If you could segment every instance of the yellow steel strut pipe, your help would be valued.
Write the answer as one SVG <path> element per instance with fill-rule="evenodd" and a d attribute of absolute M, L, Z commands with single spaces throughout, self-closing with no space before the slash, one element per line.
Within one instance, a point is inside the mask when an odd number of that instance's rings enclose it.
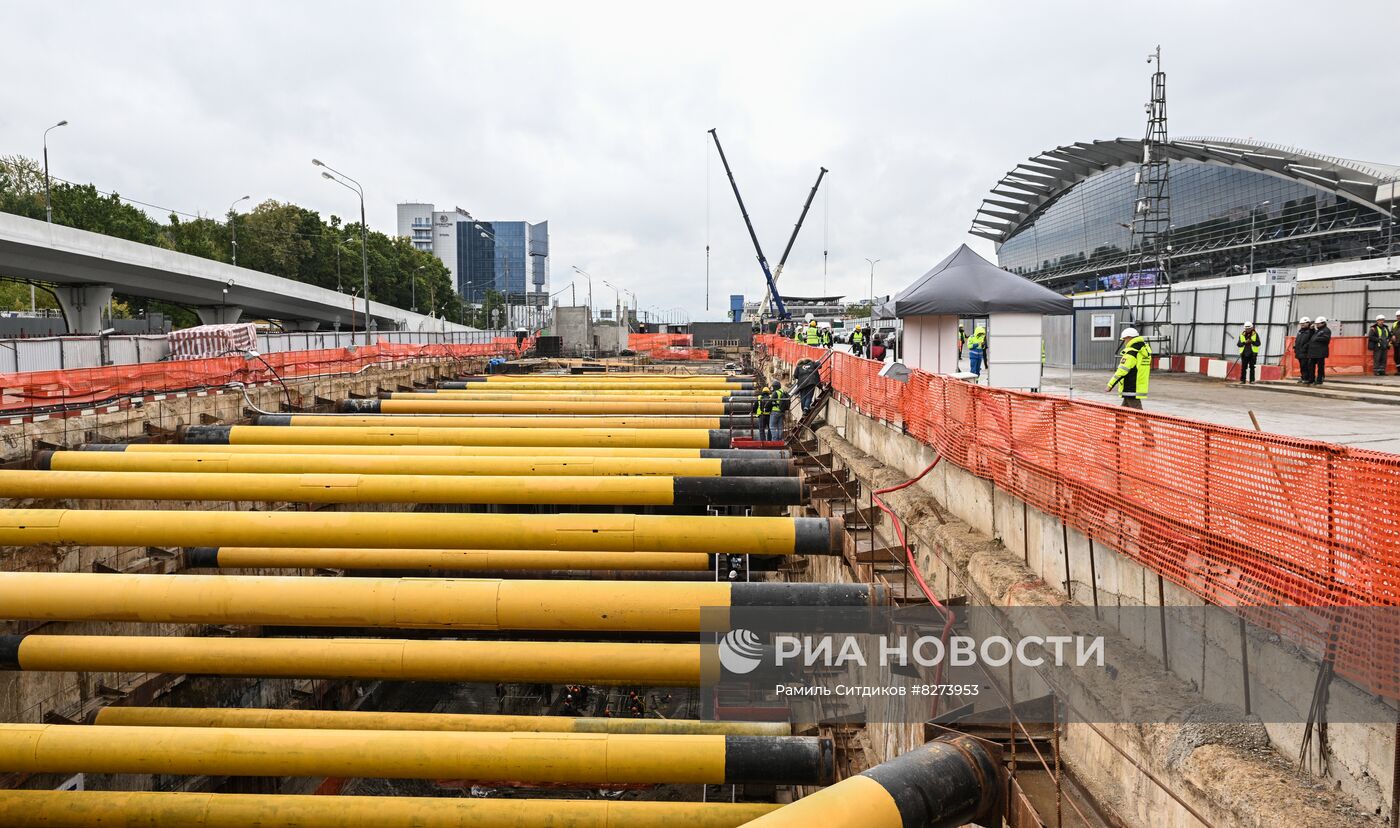
<path fill-rule="evenodd" d="M 630 391 L 621 389 L 592 391 L 508 389 L 470 392 L 466 391 L 424 389 L 411 392 L 382 392 L 380 398 L 399 400 L 437 400 L 450 399 L 475 400 L 502 399 L 507 400 L 529 400 L 552 399 L 585 401 L 603 399 L 625 399 L 634 398 L 657 401 L 718 401 L 732 398 L 741 399 L 750 399 L 757 395 L 751 391 L 740 391 L 697 389 L 684 389 L 653 391 L 647 390 Z"/>
<path fill-rule="evenodd" d="M 979 822 L 996 811 L 1002 787 L 1000 762 L 987 749 L 986 743 L 972 737 L 963 736 L 928 743 L 880 765 L 799 800 L 749 823 L 753 828 L 780 828 L 819 825 L 834 828 L 951 828 Z"/>
<path fill-rule="evenodd" d="M 577 427 L 555 428 L 436 428 L 398 425 L 361 427 L 333 426 L 288 428 L 281 426 L 189 426 L 182 431 L 181 442 L 202 445 L 241 444 L 456 445 L 517 446 L 545 447 L 550 446 L 718 449 L 729 449 L 732 436 L 747 436 L 751 433 L 679 428 L 591 428 Z"/>
<path fill-rule="evenodd" d="M 110 706 L 99 709 L 92 722 L 97 725 L 132 726 L 221 727 L 311 729 L 601 733 L 781 736 L 792 735 L 791 725 L 784 722 L 735 722 L 674 719 L 461 714 L 282 709 L 222 708 L 191 708 Z"/>
<path fill-rule="evenodd" d="M 703 611 L 738 607 L 789 606 L 819 608 L 860 608 L 883 602 L 883 590 L 864 584 L 568 581 L 435 578 L 305 578 L 293 576 L 147 575 L 35 572 L 0 572 L 0 611 L 6 618 L 30 620 L 396 628 L 406 629 L 701 632 Z"/>
<path fill-rule="evenodd" d="M 739 388 L 750 387 L 754 382 L 753 378 L 690 375 L 611 377 L 603 375 L 537 375 L 494 375 L 463 380 L 451 380 L 439 382 L 438 386 L 444 388 L 478 390 L 476 386 L 494 385 L 505 386 L 530 385 L 555 385 L 576 386 L 603 385 L 615 387 L 646 387 Z"/>
<path fill-rule="evenodd" d="M 843 524 L 839 518 L 804 518 L 603 514 L 481 514 L 366 512 L 218 511 L 17 509 L 0 511 L 0 546 L 71 545 L 108 546 L 317 546 L 337 548 L 396 548 L 531 549 L 628 552 L 637 551 L 786 555 L 799 554 L 838 554 L 842 547 Z"/>
<path fill-rule="evenodd" d="M 0 823 L 10 828 L 89 828 L 93 826 L 223 828 L 360 828 L 372 824 L 381 828 L 539 828 L 554 825 L 572 828 L 736 828 L 780 806 L 760 803 L 713 803 L 532 799 L 487 799 L 420 797 L 276 795 L 82 791 L 0 790 Z"/>
<path fill-rule="evenodd" d="M 488 429 L 622 429 L 655 430 L 750 428 L 757 420 L 747 415 L 690 416 L 686 415 L 542 415 L 530 414 L 508 415 L 468 414 L 278 414 L 258 415 L 258 426 L 334 427 L 451 428 Z"/>
<path fill-rule="evenodd" d="M 419 445 L 358 445 L 336 444 L 206 444 L 174 443 L 136 443 L 132 444 L 88 444 L 81 447 L 82 451 L 110 451 L 136 454 L 155 453 L 288 454 L 351 455 L 387 455 L 397 457 L 517 457 L 544 455 L 558 457 L 748 459 L 789 459 L 792 453 L 786 450 L 709 449 L 679 448 L 639 448 L 550 446 Z"/>
<path fill-rule="evenodd" d="M 175 473 L 335 474 L 358 473 L 371 474 L 497 476 L 543 475 L 548 476 L 787 476 L 796 472 L 792 460 L 675 458 L 626 458 L 546 455 L 505 457 L 458 456 L 446 457 L 375 455 L 244 454 L 213 451 L 154 453 L 83 451 L 42 451 L 35 454 L 35 467 L 58 471 L 154 472 Z"/>
<path fill-rule="evenodd" d="M 797 505 L 804 501 L 803 485 L 799 477 L 555 476 L 471 476 L 367 474 L 256 474 L 231 473 L 175 474 L 133 471 L 114 474 L 96 471 L 0 470 L 0 498 L 214 501 L 250 501 L 359 504 L 368 503 L 590 505 Z"/>
<path fill-rule="evenodd" d="M 691 383 L 685 382 L 646 382 L 624 383 L 591 381 L 593 382 L 548 382 L 468 383 L 464 384 L 448 382 L 439 383 L 439 389 L 471 392 L 488 390 L 499 391 L 505 389 L 560 391 L 564 390 L 576 392 L 581 391 L 616 390 L 626 389 L 644 391 L 664 392 L 668 390 L 701 390 L 710 389 L 743 391 L 752 389 L 752 384 Z"/>
<path fill-rule="evenodd" d="M 501 400 L 411 400 L 387 399 L 362 400 L 344 400 L 343 411 L 361 413 L 408 414 L 480 414 L 503 415 L 526 414 L 563 415 L 663 415 L 718 416 L 728 413 L 741 404 L 724 401 L 701 401 L 661 402 L 649 400 L 599 400 L 579 402 L 548 400 L 507 401 Z"/>
<path fill-rule="evenodd" d="M 778 737 L 580 733 L 393 731 L 0 724 L 0 770 L 34 773 L 141 773 L 189 775 L 351 777 L 630 784 L 705 783 L 823 784 L 832 777 L 830 745 L 814 737 Z"/>
<path fill-rule="evenodd" d="M 455 682 L 501 682 L 694 687 L 700 683 L 703 645 L 582 642 L 480 641 L 382 639 L 208 638 L 176 636 L 0 635 L 0 669 L 57 672 L 144 672 L 227 676 L 347 678 Z"/>
<path fill-rule="evenodd" d="M 248 568 L 286 569 L 317 568 L 351 570 L 408 570 L 480 572 L 505 571 L 606 571 L 611 570 L 677 572 L 708 571 L 711 567 L 711 556 L 702 553 L 630 552 L 600 552 L 537 550 L 382 549 L 291 548 L 269 547 L 196 547 L 187 551 L 188 566 L 200 568 Z"/>

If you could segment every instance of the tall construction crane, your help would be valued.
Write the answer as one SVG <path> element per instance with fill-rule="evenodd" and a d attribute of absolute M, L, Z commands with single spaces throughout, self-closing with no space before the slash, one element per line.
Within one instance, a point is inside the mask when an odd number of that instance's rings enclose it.
<path fill-rule="evenodd" d="M 825 167 L 821 167 L 817 178 L 803 206 L 800 214 L 778 264 L 772 276 L 772 282 L 774 289 L 773 295 L 776 295 L 776 285 L 781 276 L 783 269 L 816 194 L 825 175 L 828 171 Z"/>
<path fill-rule="evenodd" d="M 791 318 L 777 290 L 775 277 L 770 269 L 743 201 L 736 181 L 719 140 L 716 129 L 712 128 L 708 131 L 714 142 L 724 167 L 752 242 L 768 288 L 769 300 L 776 309 L 778 318 L 783 320 Z"/>

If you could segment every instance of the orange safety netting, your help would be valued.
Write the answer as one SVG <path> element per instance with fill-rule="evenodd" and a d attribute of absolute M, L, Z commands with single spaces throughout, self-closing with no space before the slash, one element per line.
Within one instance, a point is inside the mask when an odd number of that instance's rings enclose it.
<path fill-rule="evenodd" d="M 517 357 L 533 344 L 529 339 L 518 349 L 514 338 L 498 338 L 489 343 L 461 344 L 399 344 L 382 341 L 367 347 L 278 352 L 255 357 L 236 354 L 220 357 L 77 369 L 0 374 L 0 412 L 47 408 L 188 389 L 223 386 L 233 382 L 251 383 L 311 376 L 353 373 L 372 365 L 397 364 L 426 359 L 448 359 L 495 356 Z"/>
<path fill-rule="evenodd" d="M 905 384 L 877 377 L 883 364 L 836 352 L 822 368 L 822 379 L 859 410 L 888 422 L 936 449 L 950 461 L 1157 572 L 1213 604 L 1235 608 L 1249 620 L 1288 637 L 1315 652 L 1335 656 L 1337 672 L 1387 697 L 1400 697 L 1400 612 L 1358 609 L 1400 606 L 1400 456 L 1044 395 L 989 388 L 915 370 Z M 820 358 L 828 352 L 772 335 L 756 339 L 783 363 Z"/>
<path fill-rule="evenodd" d="M 1327 375 L 1368 375 L 1373 373 L 1372 352 L 1367 348 L 1367 337 L 1341 337 L 1333 336 L 1329 344 L 1329 355 L 1326 360 L 1325 367 Z M 1284 377 L 1297 377 L 1301 375 L 1300 367 L 1293 351 L 1295 337 L 1289 335 L 1286 339 L 1283 357 L 1281 361 Z M 1393 373 L 1397 369 L 1393 351 L 1387 356 L 1387 373 Z"/>
<path fill-rule="evenodd" d="M 709 352 L 705 349 L 689 347 L 694 343 L 690 334 L 651 334 L 629 333 L 628 340 L 628 348 L 637 353 L 644 353 L 657 360 L 704 360 L 709 358 Z"/>

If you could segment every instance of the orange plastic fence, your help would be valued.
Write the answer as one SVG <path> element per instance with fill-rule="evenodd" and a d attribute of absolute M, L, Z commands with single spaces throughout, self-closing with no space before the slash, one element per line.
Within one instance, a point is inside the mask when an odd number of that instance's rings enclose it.
<path fill-rule="evenodd" d="M 234 382 L 263 382 L 275 379 L 274 373 L 284 379 L 320 375 L 353 373 L 371 365 L 404 363 L 424 359 L 448 359 L 481 356 L 517 356 L 530 347 L 530 340 L 518 349 L 514 338 L 499 338 L 490 343 L 417 345 L 382 342 L 366 347 L 277 352 L 257 358 L 241 355 L 93 368 L 17 373 L 0 375 L 0 411 L 12 411 L 96 402 L 120 397 L 159 393 L 193 388 L 222 386 Z"/>
<path fill-rule="evenodd" d="M 823 380 L 859 410 L 887 421 L 936 449 L 948 460 L 1141 563 L 1213 604 L 1234 608 L 1252 622 L 1284 635 L 1316 653 L 1331 652 L 1338 673 L 1382 695 L 1399 699 L 1400 612 L 1357 609 L 1400 605 L 1400 455 L 1227 427 L 1089 402 L 988 388 L 915 370 L 906 385 L 877 377 L 881 364 L 836 352 L 822 368 Z M 827 352 L 773 335 L 757 340 L 782 362 L 819 358 Z"/>
<path fill-rule="evenodd" d="M 1325 366 L 1327 375 L 1368 375 L 1373 373 L 1372 352 L 1368 350 L 1366 337 L 1334 337 L 1329 342 L 1329 354 Z M 1300 369 L 1293 352 L 1294 337 L 1289 335 L 1286 339 L 1284 354 L 1281 363 L 1285 377 L 1300 377 Z M 1387 373 L 1396 373 L 1393 349 L 1387 358 Z"/>
<path fill-rule="evenodd" d="M 628 348 L 637 353 L 645 353 L 657 360 L 703 360 L 709 358 L 709 352 L 704 349 L 689 347 L 694 343 L 690 334 L 650 334 L 630 333 L 628 339 Z"/>

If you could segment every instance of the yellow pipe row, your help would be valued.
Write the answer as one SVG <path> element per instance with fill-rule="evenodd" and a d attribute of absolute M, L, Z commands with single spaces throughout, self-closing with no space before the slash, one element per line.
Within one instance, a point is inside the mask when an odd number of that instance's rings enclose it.
<path fill-rule="evenodd" d="M 602 399 L 623 399 L 634 398 L 658 401 L 697 401 L 712 400 L 721 401 L 732 396 L 751 397 L 756 394 L 751 390 L 687 389 L 665 390 L 598 390 L 592 391 L 511 389 L 507 390 L 465 391 L 446 389 L 431 391 L 397 392 L 385 392 L 385 398 L 399 400 L 465 399 L 472 400 L 502 399 L 507 400 L 530 400 L 551 399 L 584 401 Z"/>
<path fill-rule="evenodd" d="M 610 416 L 525 414 L 512 416 L 480 414 L 346 414 L 315 414 L 261 415 L 258 419 L 260 426 L 328 427 L 431 428 L 452 428 L 478 430 L 508 429 L 559 430 L 565 432 L 584 429 L 611 430 L 631 429 L 642 430 L 720 429 L 729 427 L 723 414 L 711 416 L 667 415 Z M 737 418 L 747 428 L 753 421 L 748 415 L 730 415 Z"/>
<path fill-rule="evenodd" d="M 190 426 L 184 432 L 184 442 L 196 444 L 289 444 L 396 445 L 472 445 L 550 447 L 556 446 L 707 449 L 728 447 L 727 439 L 719 439 L 708 429 L 658 428 L 442 428 L 399 426 L 340 427 L 334 426 L 289 428 L 280 426 L 236 426 Z"/>
<path fill-rule="evenodd" d="M 398 548 L 382 549 L 342 549 L 318 547 L 296 548 L 264 547 L 202 547 L 190 551 L 189 565 L 193 567 L 244 568 L 317 568 L 351 570 L 388 569 L 477 572 L 507 571 L 604 570 L 660 571 L 705 571 L 711 568 L 710 556 L 702 553 L 557 551 L 553 550 L 466 550 Z"/>
<path fill-rule="evenodd" d="M 616 734 L 792 736 L 790 724 L 782 722 L 731 722 L 676 719 L 501 715 L 283 709 L 217 708 L 193 708 L 110 706 L 99 709 L 93 723 L 99 725 L 127 726 L 230 727 L 297 729 L 523 732 L 610 733 Z"/>
<path fill-rule="evenodd" d="M 385 414 L 479 414 L 508 415 L 512 414 L 569 415 L 689 415 L 693 416 L 720 415 L 727 413 L 728 404 L 723 401 L 691 401 L 669 402 L 650 400 L 611 400 L 567 401 L 550 399 L 530 400 L 413 399 L 390 398 L 376 401 L 378 410 Z"/>
<path fill-rule="evenodd" d="M 317 444 L 307 443 L 265 444 L 254 443 L 238 444 L 143 443 L 121 444 L 120 451 L 129 454 L 207 453 L 230 454 L 296 454 L 415 457 L 529 457 L 543 454 L 554 457 L 653 458 L 708 459 L 718 453 L 721 457 L 772 458 L 787 454 L 779 451 L 679 448 L 641 448 L 619 447 L 447 445 L 381 445 Z M 116 448 L 108 443 L 103 449 Z"/>
<path fill-rule="evenodd" d="M 179 474 L 127 471 L 116 474 L 92 471 L 0 470 L 0 498 L 190 501 L 236 501 L 359 504 L 370 503 L 657 506 L 731 504 L 797 505 L 802 500 L 802 484 L 797 477 L 558 476 L 475 476 L 366 474 L 269 474 L 237 473 Z"/>
<path fill-rule="evenodd" d="M 104 546 L 220 546 L 259 547 L 278 546 L 352 548 L 453 548 L 455 542 L 465 549 L 528 549 L 630 552 L 637 551 L 787 555 L 796 554 L 833 554 L 841 548 L 842 523 L 839 519 L 805 518 L 607 514 L 471 514 L 370 512 L 215 511 L 14 509 L 0 511 L 0 546 L 75 545 Z"/>
<path fill-rule="evenodd" d="M 776 805 L 757 803 L 711 803 L 534 799 L 497 799 L 363 796 L 308 796 L 89 791 L 0 790 L 0 823 L 8 828 L 62 828 L 182 826 L 193 828 L 362 828 L 370 824 L 384 828 L 565 828 L 736 828 L 774 809 Z"/>
<path fill-rule="evenodd" d="M 765 471 L 762 476 L 780 476 L 790 473 L 791 461 L 762 461 L 750 462 L 695 458 L 622 458 L 544 455 L 508 457 L 457 456 L 445 457 L 374 455 L 241 454 L 213 451 L 154 453 L 86 451 L 58 451 L 38 455 L 38 468 L 56 471 L 275 474 L 340 474 L 492 476 L 657 476 L 715 477 L 750 469 Z"/>
<path fill-rule="evenodd" d="M 625 631 L 700 632 L 703 609 L 712 623 L 718 623 L 732 603 L 729 582 L 669 582 L 563 581 L 425 578 L 305 578 L 293 576 L 142 575 L 36 572 L 0 573 L 0 614 L 15 620 L 265 625 L 475 630 Z M 776 593 L 793 584 L 750 584 L 742 586 Z"/>
<path fill-rule="evenodd" d="M 799 754 L 785 767 L 769 767 L 765 776 L 749 772 L 737 777 L 727 754 L 734 740 L 765 739 L 806 746 L 813 761 L 819 757 L 817 739 L 802 737 L 758 737 L 585 733 L 468 732 L 149 727 L 0 724 L 0 769 L 32 773 L 120 773 L 245 776 L 349 777 L 521 781 L 572 784 L 601 783 L 630 784 L 722 784 L 733 781 L 820 781 L 820 764 L 804 765 Z"/>
<path fill-rule="evenodd" d="M 663 392 L 669 390 L 727 390 L 740 391 L 747 390 L 748 386 L 738 383 L 654 382 L 639 382 L 619 383 L 593 380 L 576 382 L 543 381 L 498 383 L 467 383 L 462 386 L 448 382 L 440 384 L 440 389 L 472 392 L 490 390 L 499 391 L 505 389 L 556 391 L 570 390 L 574 391 L 625 390 Z"/>
<path fill-rule="evenodd" d="M 0 668 L 55 672 L 142 672 L 222 676 L 354 678 L 413 681 L 538 683 L 696 687 L 701 679 L 702 645 L 577 642 L 258 638 L 163 636 L 29 635 L 0 637 Z"/>

